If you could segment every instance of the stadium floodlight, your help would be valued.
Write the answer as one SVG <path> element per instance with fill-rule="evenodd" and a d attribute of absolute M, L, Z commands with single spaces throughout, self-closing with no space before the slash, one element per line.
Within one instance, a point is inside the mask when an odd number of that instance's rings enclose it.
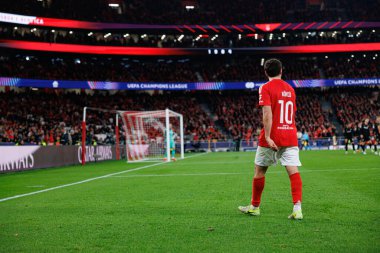
<path fill-rule="evenodd" d="M 195 9 L 195 6 L 193 5 L 186 5 L 185 8 L 187 10 L 191 10 Z"/>
<path fill-rule="evenodd" d="M 115 3 L 109 3 L 108 5 L 109 7 L 118 8 L 119 6 L 119 4 Z"/>
<path fill-rule="evenodd" d="M 165 161 L 169 162 L 176 159 L 175 152 L 179 152 L 179 158 L 184 159 L 184 124 L 182 115 L 169 109 L 156 111 L 131 111 L 109 110 L 98 108 L 85 107 L 83 111 L 81 153 L 82 166 L 86 161 L 86 152 L 87 132 L 86 119 L 89 112 L 113 114 L 116 116 L 115 127 L 114 125 L 115 133 L 116 157 L 118 161 L 121 157 L 120 149 L 123 148 L 128 162 L 157 161 Z M 120 144 L 120 131 L 123 135 L 123 142 L 122 147 Z M 119 121 L 123 123 L 122 129 L 119 129 Z M 89 119 L 93 118 L 90 115 Z"/>

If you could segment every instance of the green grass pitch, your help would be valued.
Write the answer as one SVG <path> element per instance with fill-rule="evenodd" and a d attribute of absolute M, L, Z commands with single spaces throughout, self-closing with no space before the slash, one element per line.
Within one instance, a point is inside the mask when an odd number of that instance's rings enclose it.
<path fill-rule="evenodd" d="M 380 157 L 372 154 L 345 155 L 343 151 L 301 151 L 301 160 L 304 166 L 300 168 L 304 188 L 303 203 L 304 221 L 293 221 L 286 219 L 292 208 L 289 180 L 283 167 L 278 166 L 270 168 L 267 175 L 265 188 L 262 198 L 261 217 L 253 217 L 239 213 L 236 206 L 250 203 L 254 153 L 211 153 L 172 163 L 154 166 L 102 178 L 15 199 L 0 202 L 0 252 L 197 252 L 380 252 Z M 84 167 L 76 166 L 0 175 L 0 199 L 81 181 L 152 164 L 148 163 L 126 164 L 124 160 L 91 164 Z"/>

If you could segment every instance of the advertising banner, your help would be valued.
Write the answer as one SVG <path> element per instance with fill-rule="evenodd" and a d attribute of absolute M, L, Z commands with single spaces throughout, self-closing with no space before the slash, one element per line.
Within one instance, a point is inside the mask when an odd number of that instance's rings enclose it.
<path fill-rule="evenodd" d="M 37 169 L 40 168 L 45 168 L 81 164 L 81 158 L 82 146 L 0 146 L 0 173 Z M 86 162 L 92 162 L 108 160 L 116 160 L 116 147 L 108 145 L 102 146 L 86 146 Z"/>
<path fill-rule="evenodd" d="M 4 77 L 0 77 L 0 86 L 21 87 L 48 88 L 79 89 L 108 90 L 236 90 L 249 89 L 247 90 L 257 89 L 266 82 L 264 81 L 234 82 L 212 82 L 178 83 L 142 83 L 120 82 L 96 81 L 76 81 L 54 80 L 45 80 L 27 79 Z M 295 88 L 335 87 L 346 86 L 359 86 L 380 85 L 380 78 L 362 78 L 360 79 L 321 79 L 299 80 L 286 80 L 289 84 Z"/>
<path fill-rule="evenodd" d="M 161 25 L 139 24 L 114 23 L 92 22 L 67 19 L 52 18 L 14 14 L 10 13 L 0 12 L 0 22 L 41 27 L 70 28 L 75 29 L 102 30 L 110 29 L 114 30 L 121 29 L 127 29 L 172 30 L 176 30 L 176 32 L 190 32 L 194 33 L 223 32 L 227 33 L 236 32 L 253 32 L 260 31 L 267 32 L 293 30 L 331 30 L 348 29 L 375 28 L 380 27 L 380 22 L 350 21 L 301 22 L 290 23 L 288 22 L 281 23 L 243 24 L 230 25 L 212 24 L 206 24 L 200 25 L 196 24 L 192 25 Z"/>

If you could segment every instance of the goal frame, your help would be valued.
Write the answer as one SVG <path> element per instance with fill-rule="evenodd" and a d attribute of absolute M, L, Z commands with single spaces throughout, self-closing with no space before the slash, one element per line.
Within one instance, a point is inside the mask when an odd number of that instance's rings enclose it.
<path fill-rule="evenodd" d="M 81 144 L 82 150 L 81 156 L 82 160 L 82 165 L 86 165 L 86 139 L 87 129 L 86 120 L 88 111 L 94 111 L 111 113 L 115 115 L 115 134 L 116 156 L 116 160 L 120 160 L 120 146 L 119 123 L 119 116 L 122 120 L 124 129 L 128 126 L 124 123 L 123 114 L 132 111 L 116 110 L 109 110 L 100 108 L 88 107 L 84 107 L 83 109 L 82 132 L 82 140 Z M 165 119 L 166 151 L 165 149 L 167 160 L 166 158 L 166 162 L 172 162 L 170 151 L 170 127 L 169 129 L 170 121 L 170 117 L 179 117 L 180 139 L 180 159 L 184 159 L 184 128 L 183 115 L 166 108 L 165 110 L 147 111 L 133 111 L 133 113 L 144 115 L 144 113 L 165 113 Z M 126 158 L 129 163 L 139 162 L 143 162 L 149 160 L 155 160 L 153 159 L 143 159 L 135 161 L 129 161 L 128 154 L 126 154 Z M 128 152 L 128 144 L 126 141 L 125 145 L 126 145 L 125 149 L 126 153 Z M 150 115 L 145 115 L 145 117 L 150 117 Z M 127 135 L 127 128 L 125 132 Z"/>

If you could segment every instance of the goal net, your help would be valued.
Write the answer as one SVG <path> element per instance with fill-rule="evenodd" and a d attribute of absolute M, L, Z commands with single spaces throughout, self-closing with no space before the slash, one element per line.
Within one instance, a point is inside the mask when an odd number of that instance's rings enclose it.
<path fill-rule="evenodd" d="M 183 115 L 167 109 L 166 110 L 150 111 L 119 111 L 122 120 L 125 133 L 125 139 L 127 162 L 154 161 L 160 160 L 171 161 L 179 158 L 184 159 Z"/>
<path fill-rule="evenodd" d="M 82 139 L 77 141 L 81 146 L 81 161 L 83 166 L 88 161 L 92 161 L 98 157 L 98 152 L 94 152 L 96 145 L 106 145 L 114 147 L 116 161 L 122 158 L 127 158 L 128 162 L 152 161 L 163 160 L 170 161 L 184 158 L 184 145 L 183 116 L 169 109 L 157 111 L 129 111 L 111 110 L 99 108 L 84 107 L 83 113 L 82 130 Z M 123 126 L 119 127 L 120 122 Z"/>

